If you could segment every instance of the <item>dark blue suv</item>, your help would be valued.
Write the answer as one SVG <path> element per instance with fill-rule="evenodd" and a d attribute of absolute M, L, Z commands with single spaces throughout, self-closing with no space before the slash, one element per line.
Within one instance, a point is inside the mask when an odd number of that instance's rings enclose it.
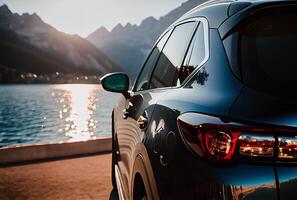
<path fill-rule="evenodd" d="M 112 114 L 113 127 L 112 180 L 120 199 L 211 199 L 216 200 L 235 199 L 297 199 L 297 1 L 238 1 L 225 1 L 210 1 L 191 10 L 167 29 L 155 45 L 145 63 L 132 89 L 129 89 L 129 77 L 123 73 L 113 73 L 102 78 L 102 85 L 107 91 L 123 93 Z"/>

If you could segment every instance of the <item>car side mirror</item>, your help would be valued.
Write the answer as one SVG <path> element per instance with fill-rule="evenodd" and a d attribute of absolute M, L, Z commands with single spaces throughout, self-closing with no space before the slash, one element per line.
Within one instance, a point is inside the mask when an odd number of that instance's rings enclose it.
<path fill-rule="evenodd" d="M 117 73 L 111 73 L 104 76 L 100 79 L 101 83 L 103 88 L 107 91 L 118 93 L 122 93 L 127 99 L 129 96 L 129 91 L 128 93 L 129 85 L 129 78 L 127 74 L 119 72 L 115 72 Z"/>

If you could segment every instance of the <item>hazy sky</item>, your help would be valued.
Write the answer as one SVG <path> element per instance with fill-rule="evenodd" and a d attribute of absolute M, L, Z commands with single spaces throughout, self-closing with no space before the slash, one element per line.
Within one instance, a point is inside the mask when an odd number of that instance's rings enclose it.
<path fill-rule="evenodd" d="M 5 3 L 14 12 L 22 13 L 27 12 L 31 14 L 35 12 L 47 23 L 48 23 L 60 30 L 67 33 L 75 33 L 84 37 L 98 28 L 103 25 L 110 30 L 119 22 L 124 25 L 128 22 L 134 24 L 138 24 L 145 18 L 149 16 L 153 16 L 157 18 L 166 14 L 173 9 L 177 7 L 187 0 L 0 0 L 0 6 Z"/>

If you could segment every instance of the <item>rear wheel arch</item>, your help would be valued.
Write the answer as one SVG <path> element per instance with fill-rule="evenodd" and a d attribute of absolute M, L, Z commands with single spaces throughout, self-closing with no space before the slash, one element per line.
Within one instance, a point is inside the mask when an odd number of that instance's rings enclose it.
<path fill-rule="evenodd" d="M 155 180 L 150 162 L 148 157 L 147 152 L 143 144 L 138 144 L 135 149 L 136 151 L 134 155 L 135 155 L 134 164 L 133 164 L 131 181 L 130 182 L 130 199 L 134 199 L 135 189 L 138 189 L 142 187 L 145 189 L 145 194 L 146 192 L 147 199 L 154 199 L 159 200 L 159 197 L 157 187 Z M 142 183 L 143 186 L 141 186 Z"/>
<path fill-rule="evenodd" d="M 131 192 L 130 190 L 131 199 L 136 200 L 140 199 L 141 195 L 145 195 L 147 199 L 153 199 L 152 197 L 152 193 L 151 186 L 149 182 L 148 176 L 146 171 L 145 166 L 143 159 L 143 157 L 141 154 L 137 154 L 137 155 L 134 162 L 133 169 L 131 184 Z"/>

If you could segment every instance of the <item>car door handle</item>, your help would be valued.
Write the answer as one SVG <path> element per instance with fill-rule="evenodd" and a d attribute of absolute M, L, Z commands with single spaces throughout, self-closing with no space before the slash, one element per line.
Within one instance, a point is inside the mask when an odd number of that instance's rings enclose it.
<path fill-rule="evenodd" d="M 147 112 L 146 111 L 138 118 L 137 122 L 141 130 L 142 129 L 143 129 L 147 126 L 148 122 L 147 116 Z"/>
<path fill-rule="evenodd" d="M 128 118 L 129 114 L 129 112 L 127 108 L 123 109 L 123 118 L 126 119 Z"/>
<path fill-rule="evenodd" d="M 133 106 L 133 103 L 131 102 L 129 102 L 127 107 L 123 109 L 123 118 L 126 119 L 130 116 L 130 113 Z"/>

